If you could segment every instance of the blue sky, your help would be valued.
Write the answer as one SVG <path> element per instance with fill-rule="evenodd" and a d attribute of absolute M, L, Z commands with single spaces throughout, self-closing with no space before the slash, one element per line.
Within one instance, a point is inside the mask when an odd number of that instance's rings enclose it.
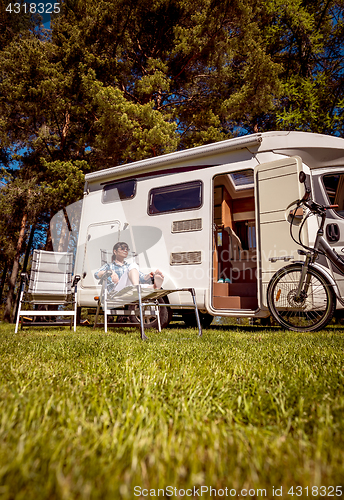
<path fill-rule="evenodd" d="M 54 10 L 54 6 L 58 3 L 61 8 L 61 0 L 27 0 L 27 3 L 35 3 L 37 7 L 40 4 L 45 4 L 44 5 L 44 11 L 49 10 Z M 45 12 L 40 14 L 42 17 L 42 22 L 45 28 L 50 29 L 51 14 Z M 41 5 L 40 6 L 40 10 L 43 10 L 42 9 Z"/>

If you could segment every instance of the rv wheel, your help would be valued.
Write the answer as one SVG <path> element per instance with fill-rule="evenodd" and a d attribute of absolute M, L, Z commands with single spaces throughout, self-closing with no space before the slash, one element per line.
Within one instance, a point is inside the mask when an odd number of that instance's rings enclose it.
<path fill-rule="evenodd" d="M 189 311 L 184 311 L 182 314 L 183 320 L 186 326 L 189 327 L 197 327 L 197 322 L 196 317 L 194 311 L 191 311 L 187 310 Z M 199 312 L 199 316 L 201 324 L 203 328 L 208 328 L 211 324 L 213 320 L 213 316 L 207 313 L 203 313 Z"/>
<path fill-rule="evenodd" d="M 164 307 L 160 307 L 159 310 L 160 314 L 160 318 L 161 328 L 163 328 L 167 326 L 170 320 L 169 312 L 170 308 Z M 148 316 L 144 315 L 144 322 L 145 328 L 153 328 L 158 329 L 158 322 L 156 316 Z M 140 323 L 139 309 L 137 304 L 134 306 L 130 306 L 128 307 L 135 310 L 135 315 L 129 316 L 131 323 Z M 161 298 L 157 300 L 161 303 L 165 303 L 166 302 Z"/>

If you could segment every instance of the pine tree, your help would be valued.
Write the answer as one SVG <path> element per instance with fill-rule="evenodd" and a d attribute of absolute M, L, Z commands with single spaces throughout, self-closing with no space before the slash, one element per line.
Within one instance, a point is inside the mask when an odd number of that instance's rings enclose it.
<path fill-rule="evenodd" d="M 273 112 L 269 117 L 268 127 L 275 129 L 299 130 L 344 136 L 344 124 L 344 70 L 343 49 L 344 27 L 343 19 L 344 5 L 341 0 L 311 1 L 291 0 L 287 2 L 280 0 L 266 1 L 267 8 L 263 28 L 265 32 L 269 51 L 276 62 L 280 63 L 282 69 L 280 76 L 282 87 L 280 99 L 276 100 Z"/>
<path fill-rule="evenodd" d="M 220 140 L 241 134 L 274 129 L 303 130 L 343 135 L 343 0 L 335 0 L 187 0 L 64 0 L 60 14 L 53 17 L 51 31 L 44 32 L 37 16 L 23 15 L 13 18 L 0 5 L 0 161 L 5 170 L 0 190 L 0 209 L 4 215 L 0 223 L 0 246 L 3 257 L 0 270 L 11 269 L 12 297 L 17 271 L 31 225 L 47 226 L 52 215 L 82 197 L 85 173 L 185 148 Z M 12 301 L 10 297 L 5 314 L 9 318 Z"/>
<path fill-rule="evenodd" d="M 68 46 L 68 56 L 63 63 L 71 67 L 77 67 L 93 77 L 102 84 L 102 90 L 120 95 L 133 105 L 150 106 L 153 111 L 158 111 L 167 123 L 175 123 L 179 149 L 231 137 L 244 127 L 248 130 L 254 130 L 257 116 L 272 109 L 274 97 L 278 94 L 280 87 L 278 76 L 279 67 L 266 51 L 266 41 L 259 28 L 257 18 L 262 7 L 254 1 L 229 0 L 222 2 L 207 0 L 169 0 L 129 2 L 121 0 L 105 1 L 88 0 L 84 2 L 70 0 L 64 4 L 62 12 L 54 24 L 52 40 L 64 52 Z M 124 157 L 114 156 L 118 163 L 134 159 L 125 149 Z M 142 138 L 147 144 L 146 151 L 139 149 L 140 157 L 156 152 L 149 149 L 146 135 Z M 103 127 L 101 136 L 96 139 L 109 144 L 112 139 L 103 137 L 106 131 Z M 168 148 L 174 147 L 175 140 L 165 142 Z M 164 152 L 158 143 L 157 153 Z M 161 139 L 167 141 L 162 132 Z"/>

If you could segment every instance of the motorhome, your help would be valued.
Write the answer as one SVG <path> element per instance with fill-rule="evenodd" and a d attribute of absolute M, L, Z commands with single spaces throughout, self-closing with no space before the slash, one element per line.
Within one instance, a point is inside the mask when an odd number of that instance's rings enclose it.
<path fill-rule="evenodd" d="M 266 290 L 271 277 L 281 266 L 300 258 L 297 252 L 299 247 L 290 236 L 292 203 L 304 195 L 304 185 L 298 181 L 300 170 L 305 172 L 314 197 L 319 203 L 337 203 L 338 209 L 329 211 L 326 230 L 327 239 L 339 252 L 344 251 L 344 140 L 337 137 L 309 133 L 280 131 L 254 134 L 172 153 L 106 169 L 86 175 L 74 271 L 81 276 L 78 292 L 78 305 L 82 307 L 95 307 L 95 296 L 99 295 L 100 287 L 94 273 L 106 262 L 110 261 L 114 244 L 120 241 L 126 242 L 143 273 L 158 269 L 164 273 L 163 288 L 174 289 L 192 287 L 196 290 L 197 303 L 205 322 L 215 316 L 261 318 L 269 316 L 266 298 Z M 191 305 L 189 293 L 177 292 L 168 296 L 174 307 L 174 313 L 181 313 L 185 321 L 191 317 L 186 309 L 178 311 L 178 305 Z M 302 226 L 302 239 L 305 244 L 312 243 L 318 223 L 313 216 Z M 293 221 L 292 230 L 296 236 L 303 220 L 303 214 L 297 214 Z M 344 296 L 344 280 L 336 275 L 336 280 Z M 324 262 L 331 274 L 337 272 Z"/>

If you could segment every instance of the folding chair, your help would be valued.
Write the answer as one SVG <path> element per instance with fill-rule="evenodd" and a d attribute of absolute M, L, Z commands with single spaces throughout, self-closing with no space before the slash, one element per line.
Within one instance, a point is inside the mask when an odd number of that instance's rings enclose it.
<path fill-rule="evenodd" d="M 102 286 L 102 291 L 100 297 L 98 297 L 98 304 L 94 326 L 94 329 L 97 325 L 100 308 L 102 305 L 104 317 L 104 329 L 107 333 L 108 321 L 108 315 L 119 316 L 129 316 L 136 315 L 135 306 L 138 306 L 140 322 L 140 331 L 142 340 L 147 339 L 144 327 L 144 315 L 156 315 L 159 333 L 161 330 L 160 318 L 159 311 L 159 307 L 184 307 L 179 304 L 171 304 L 163 302 L 159 302 L 158 299 L 179 291 L 188 292 L 191 294 L 197 323 L 199 337 L 202 333 L 195 293 L 194 288 L 176 289 L 165 290 L 163 289 L 154 289 L 141 284 L 126 287 L 113 296 L 108 294 L 106 284 L 107 276 L 106 272 L 101 280 Z M 135 308 L 127 308 L 128 305 Z M 131 326 L 135 326 L 132 322 Z"/>
<path fill-rule="evenodd" d="M 71 324 L 74 317 L 74 331 L 76 331 L 77 305 L 77 284 L 81 277 L 76 275 L 72 283 L 73 254 L 66 252 L 51 252 L 40 250 L 34 250 L 31 271 L 29 281 L 26 273 L 22 273 L 22 278 L 20 296 L 18 311 L 16 320 L 15 333 L 17 333 L 20 319 L 20 316 L 71 316 Z M 52 311 L 51 307 L 47 310 L 30 309 L 28 310 L 22 308 L 23 304 L 28 304 L 31 306 L 41 305 L 56 306 Z M 59 306 L 67 306 L 72 305 L 72 309 L 65 309 L 61 310 Z"/>
<path fill-rule="evenodd" d="M 100 251 L 101 255 L 101 266 L 102 266 L 107 263 L 111 263 L 112 260 L 113 252 L 108 250 L 101 249 Z"/>

